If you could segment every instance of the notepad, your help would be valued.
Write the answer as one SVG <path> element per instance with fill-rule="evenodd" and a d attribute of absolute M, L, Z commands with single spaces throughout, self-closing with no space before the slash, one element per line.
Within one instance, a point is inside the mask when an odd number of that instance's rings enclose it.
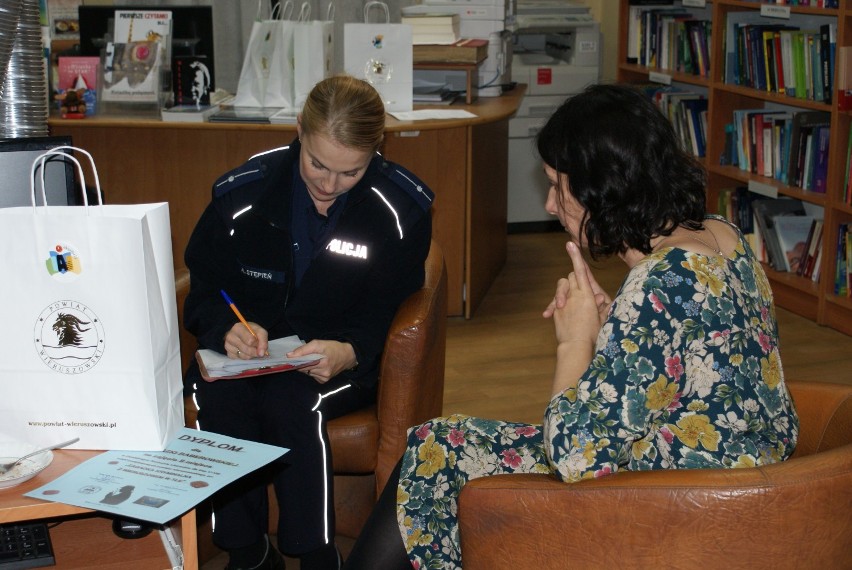
<path fill-rule="evenodd" d="M 269 356 L 255 358 L 247 360 L 239 359 L 232 359 L 225 355 L 209 349 L 201 349 L 196 352 L 196 359 L 199 365 L 202 377 L 207 381 L 213 381 L 223 379 L 233 379 L 270 374 L 303 368 L 317 363 L 324 356 L 317 354 L 311 354 L 296 358 L 288 358 L 286 354 L 306 343 L 295 335 L 268 341 Z"/>

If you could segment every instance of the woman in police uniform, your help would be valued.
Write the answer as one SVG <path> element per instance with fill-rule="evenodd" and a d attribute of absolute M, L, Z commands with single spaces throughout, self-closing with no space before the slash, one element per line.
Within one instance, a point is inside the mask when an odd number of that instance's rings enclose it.
<path fill-rule="evenodd" d="M 324 356 L 316 365 L 301 370 L 246 379 L 204 382 L 195 368 L 188 370 L 187 381 L 197 398 L 199 429 L 288 448 L 289 452 L 273 465 L 275 488 L 280 509 L 277 545 L 282 552 L 301 558 L 301 568 L 338 568 L 339 556 L 334 545 L 333 475 L 325 422 L 375 402 L 379 362 L 389 325 L 400 303 L 423 284 L 425 259 L 430 246 L 432 193 L 414 174 L 378 155 L 384 132 L 385 114 L 380 95 L 367 83 L 345 75 L 324 80 L 311 91 L 297 122 L 298 139 L 288 146 L 261 153 L 215 181 L 212 200 L 192 234 L 184 257 L 191 276 L 191 288 L 185 304 L 185 327 L 197 337 L 199 345 L 243 360 L 265 355 L 268 340 L 296 334 L 307 343 L 291 355 L 318 353 Z M 214 542 L 230 554 L 229 568 L 283 568 L 283 561 L 267 539 L 266 477 L 247 476 L 220 492 L 214 499 Z M 241 324 L 219 292 L 226 291 L 248 321 L 252 330 Z"/>

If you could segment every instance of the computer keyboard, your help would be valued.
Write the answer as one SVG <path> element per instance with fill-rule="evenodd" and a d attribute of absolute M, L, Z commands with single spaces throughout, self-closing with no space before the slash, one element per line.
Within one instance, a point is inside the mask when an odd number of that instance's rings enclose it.
<path fill-rule="evenodd" d="M 26 522 L 0 525 L 0 570 L 16 570 L 56 565 L 53 550 L 46 522 Z"/>

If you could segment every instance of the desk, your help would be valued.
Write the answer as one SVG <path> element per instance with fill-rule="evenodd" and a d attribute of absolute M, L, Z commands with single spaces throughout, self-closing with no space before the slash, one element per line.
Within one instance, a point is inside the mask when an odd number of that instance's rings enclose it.
<path fill-rule="evenodd" d="M 35 477 L 17 486 L 0 490 L 0 523 L 5 524 L 46 518 L 51 523 L 62 523 L 49 529 L 53 546 L 57 569 L 88 568 L 123 570 L 148 570 L 172 568 L 159 533 L 155 531 L 141 539 L 121 539 L 114 534 L 111 527 L 112 519 L 100 515 L 95 511 L 62 503 L 47 502 L 23 496 L 23 494 L 44 485 L 77 465 L 99 453 L 95 451 L 56 450 L 50 465 Z M 170 525 L 184 553 L 184 570 L 198 570 L 195 511 L 191 510 Z"/>
<path fill-rule="evenodd" d="M 472 119 L 400 121 L 388 116 L 384 155 L 401 164 L 419 175 L 436 193 L 433 215 L 433 236 L 444 251 L 448 275 L 448 315 L 471 317 L 506 260 L 507 216 L 508 122 L 519 106 L 525 90 L 522 85 L 500 98 L 482 98 L 470 105 L 453 105 L 452 109 L 466 109 L 478 116 Z M 106 201 L 113 204 L 169 202 L 175 269 L 183 268 L 183 253 L 194 226 L 211 197 L 211 187 L 216 178 L 258 152 L 290 143 L 295 134 L 295 126 L 209 123 L 166 123 L 145 119 L 98 117 L 81 120 L 49 119 L 50 134 L 71 136 L 75 145 L 91 153 L 97 165 Z"/>

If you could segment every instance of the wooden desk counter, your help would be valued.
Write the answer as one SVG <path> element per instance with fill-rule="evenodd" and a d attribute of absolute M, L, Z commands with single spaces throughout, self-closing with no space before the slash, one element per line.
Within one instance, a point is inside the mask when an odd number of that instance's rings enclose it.
<path fill-rule="evenodd" d="M 433 189 L 437 196 L 433 210 L 433 236 L 444 251 L 448 273 L 448 315 L 470 317 L 506 260 L 508 120 L 520 106 L 525 87 L 519 86 L 502 97 L 481 99 L 469 105 L 454 105 L 449 109 L 464 109 L 476 114 L 476 118 L 420 121 L 399 121 L 388 115 L 384 155 L 416 173 Z M 217 177 L 244 162 L 255 153 L 289 144 L 295 135 L 295 125 L 263 125 L 239 123 L 177 123 L 137 118 L 97 117 L 81 120 L 49 119 L 50 134 L 72 136 L 73 144 L 90 152 L 95 160 L 107 204 L 169 202 L 175 269 L 184 267 L 183 253 L 194 226 L 210 200 L 212 184 Z M 86 182 L 93 184 L 90 172 Z"/>
<path fill-rule="evenodd" d="M 0 524 L 46 519 L 51 525 L 49 530 L 57 568 L 90 568 L 122 570 L 147 570 L 172 568 L 159 533 L 155 531 L 143 538 L 130 540 L 120 538 L 112 532 L 112 519 L 89 509 L 60 503 L 32 499 L 22 495 L 48 483 L 84 461 L 100 453 L 96 451 L 79 451 L 57 450 L 50 465 L 35 477 L 17 486 L 0 489 Z M 198 570 L 196 518 L 194 509 L 170 524 L 184 554 L 183 570 Z"/>

